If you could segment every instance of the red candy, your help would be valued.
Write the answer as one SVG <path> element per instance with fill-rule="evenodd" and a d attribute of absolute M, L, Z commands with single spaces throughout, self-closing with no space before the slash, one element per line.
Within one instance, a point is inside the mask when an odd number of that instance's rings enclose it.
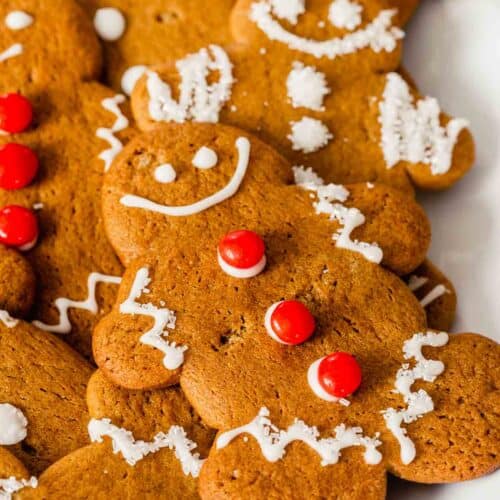
<path fill-rule="evenodd" d="M 269 319 L 269 325 L 276 337 L 283 343 L 290 345 L 298 345 L 303 343 L 311 337 L 316 327 L 315 319 L 308 309 L 301 302 L 290 300 L 281 302 L 271 308 L 272 312 Z"/>
<path fill-rule="evenodd" d="M 219 244 L 219 254 L 223 261 L 234 268 L 243 269 L 249 269 L 259 264 L 265 255 L 265 245 L 261 237 L 254 232 L 246 230 L 237 230 L 229 233 L 223 238 Z"/>
<path fill-rule="evenodd" d="M 31 183 L 35 176 L 38 170 L 39 164 L 37 156 L 29 147 L 14 143 L 10 143 L 0 148 L 0 187 L 7 190 L 14 190 L 22 188 Z"/>
<path fill-rule="evenodd" d="M 31 125 L 33 118 L 33 109 L 29 100 L 20 94 L 13 93 L 0 96 L 0 130 L 9 133 L 19 133 L 24 131 Z"/>
<path fill-rule="evenodd" d="M 336 352 L 324 358 L 319 365 L 318 372 L 318 377 L 320 385 L 328 394 L 337 398 L 344 398 L 350 396 L 359 388 L 362 378 L 362 374 L 361 369 L 355 358 L 350 354 L 343 352 Z"/>
<path fill-rule="evenodd" d="M 15 205 L 9 205 L 0 210 L 0 243 L 17 248 L 24 251 L 28 250 L 34 246 L 37 240 L 39 232 L 37 218 L 31 210 Z"/>

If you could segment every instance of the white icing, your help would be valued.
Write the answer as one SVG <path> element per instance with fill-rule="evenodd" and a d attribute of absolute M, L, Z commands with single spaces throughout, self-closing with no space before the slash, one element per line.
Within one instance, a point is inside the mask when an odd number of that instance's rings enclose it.
<path fill-rule="evenodd" d="M 267 263 L 267 259 L 265 255 L 262 258 L 257 264 L 249 268 L 239 268 L 232 266 L 224 261 L 218 250 L 218 262 L 223 271 L 230 276 L 240 279 L 246 279 L 254 277 L 261 273 L 264 269 Z"/>
<path fill-rule="evenodd" d="M 305 13 L 305 0 L 269 0 L 270 5 L 273 13 L 278 18 L 286 20 L 292 24 L 297 24 L 299 16 Z"/>
<path fill-rule="evenodd" d="M 173 450 L 182 467 L 183 473 L 187 476 L 198 477 L 204 460 L 200 459 L 199 453 L 194 452 L 197 446 L 193 441 L 189 440 L 184 429 L 180 426 L 171 426 L 167 433 L 161 432 L 157 434 L 151 442 L 147 442 L 140 440 L 136 440 L 131 432 L 113 425 L 109 419 L 91 419 L 88 425 L 88 430 L 91 442 L 102 442 L 104 436 L 111 438 L 112 442 L 113 454 L 121 453 L 126 462 L 131 466 L 133 466 L 148 455 L 155 453 L 165 448 Z"/>
<path fill-rule="evenodd" d="M 218 192 L 190 205 L 178 206 L 169 206 L 159 204 L 145 198 L 133 195 L 126 195 L 121 198 L 120 203 L 128 207 L 137 208 L 148 210 L 169 216 L 187 216 L 199 213 L 227 200 L 237 193 L 244 179 L 249 164 L 250 154 L 250 143 L 248 139 L 241 137 L 236 140 L 236 147 L 239 154 L 238 163 L 234 175 L 226 186 Z"/>
<path fill-rule="evenodd" d="M 216 45 L 210 45 L 208 49 L 204 48 L 175 63 L 181 78 L 181 82 L 179 86 L 179 101 L 174 101 L 171 89 L 167 83 L 162 81 L 157 73 L 148 70 L 147 86 L 150 98 L 149 103 L 149 113 L 152 119 L 156 121 L 176 122 L 181 123 L 190 120 L 198 122 L 206 122 L 217 123 L 219 119 L 219 114 L 225 103 L 229 100 L 234 80 L 232 72 L 232 64 L 226 52 L 220 47 Z M 208 84 L 208 78 L 214 72 L 218 73 L 218 81 Z"/>
<path fill-rule="evenodd" d="M 124 16 L 120 10 L 111 7 L 109 8 L 101 8 L 96 11 L 94 18 L 94 26 L 96 31 L 100 38 L 106 41 L 116 41 L 122 37 L 126 28 L 126 21 Z"/>
<path fill-rule="evenodd" d="M 351 54 L 361 49 L 370 48 L 376 52 L 386 51 L 391 53 L 397 46 L 397 41 L 403 38 L 404 34 L 399 28 L 392 26 L 392 18 L 396 15 L 396 10 L 382 10 L 373 21 L 368 24 L 362 29 L 330 40 L 320 41 L 304 38 L 296 35 L 283 28 L 279 22 L 273 18 L 273 11 L 270 0 L 260 0 L 254 2 L 251 7 L 250 18 L 269 39 L 285 44 L 291 49 L 306 53 L 318 58 L 326 57 L 332 59 L 342 55 Z"/>
<path fill-rule="evenodd" d="M 120 109 L 119 105 L 125 102 L 125 96 L 119 94 L 111 98 L 107 98 L 102 101 L 102 107 L 116 116 L 116 120 L 111 128 L 99 128 L 96 133 L 96 136 L 106 141 L 110 144 L 110 148 L 102 152 L 98 157 L 105 162 L 105 172 L 107 172 L 116 156 L 123 150 L 123 143 L 113 134 L 125 130 L 129 125 L 129 121 Z"/>
<path fill-rule="evenodd" d="M 314 394 L 318 397 L 328 402 L 337 402 L 345 406 L 350 406 L 350 401 L 344 398 L 338 398 L 329 394 L 321 385 L 319 381 L 319 377 L 318 373 L 320 364 L 326 358 L 324 357 L 317 360 L 310 365 L 307 376 L 309 385 Z"/>
<path fill-rule="evenodd" d="M 38 482 L 36 478 L 32 476 L 29 480 L 21 479 L 19 480 L 12 476 L 11 477 L 2 479 L 0 477 L 0 500 L 11 500 L 12 494 L 17 492 L 27 487 L 31 488 L 35 488 L 38 486 Z"/>
<path fill-rule="evenodd" d="M 20 10 L 12 11 L 5 17 L 5 25 L 11 30 L 15 31 L 24 29 L 28 27 L 32 24 L 34 20 L 33 16 L 32 16 L 25 12 Z"/>
<path fill-rule="evenodd" d="M 344 28 L 349 30 L 353 30 L 361 24 L 363 7 L 353 0 L 334 0 L 331 4 L 329 11 L 329 19 L 332 25 L 338 28 Z"/>
<path fill-rule="evenodd" d="M 317 111 L 324 111 L 323 103 L 324 99 L 330 92 L 325 74 L 318 71 L 312 66 L 304 66 L 303 63 L 297 61 L 293 63 L 293 67 L 287 79 L 287 92 L 292 104 L 294 108 L 298 108 L 302 107 Z"/>
<path fill-rule="evenodd" d="M 176 172 L 172 165 L 167 163 L 168 164 L 163 164 L 159 166 L 155 169 L 154 176 L 156 181 L 163 184 L 170 183 L 174 182 L 176 178 Z"/>
<path fill-rule="evenodd" d="M 343 227 L 333 237 L 338 248 L 342 248 L 362 254 L 365 258 L 371 262 L 379 264 L 383 258 L 383 252 L 381 248 L 374 243 L 370 244 L 363 242 L 356 241 L 351 239 L 351 235 L 354 230 L 364 224 L 366 220 L 364 215 L 356 208 L 348 208 L 341 204 L 349 198 L 349 193 L 345 187 L 333 184 L 324 184 L 324 182 L 311 168 L 297 167 L 293 167 L 296 184 L 303 188 L 316 194 L 317 200 L 313 205 L 317 214 L 325 214 L 329 216 L 330 220 L 337 220 Z"/>
<path fill-rule="evenodd" d="M 1 322 L 8 328 L 13 328 L 17 325 L 19 321 L 18 320 L 11 317 L 9 313 L 5 310 L 0 310 L 0 322 Z"/>
<path fill-rule="evenodd" d="M 33 321 L 33 325 L 45 331 L 61 334 L 67 334 L 71 332 L 72 326 L 68 314 L 68 309 L 78 309 L 85 310 L 93 314 L 98 314 L 98 304 L 96 298 L 96 290 L 98 283 L 113 284 L 117 285 L 121 283 L 121 278 L 97 273 L 90 273 L 87 284 L 88 294 L 87 300 L 81 301 L 76 301 L 65 298 L 59 298 L 55 300 L 54 304 L 59 313 L 60 319 L 58 325 L 48 325 L 39 321 Z"/>
<path fill-rule="evenodd" d="M 143 65 L 137 65 L 129 68 L 123 73 L 121 81 L 121 87 L 125 95 L 130 96 L 132 93 L 137 83 L 140 79 L 147 71 L 147 67 Z"/>
<path fill-rule="evenodd" d="M 439 284 L 431 290 L 428 294 L 424 296 L 420 303 L 424 308 L 426 307 L 439 298 L 444 295 L 451 292 L 443 285 Z M 415 292 L 422 288 L 425 284 L 429 282 L 429 278 L 412 275 L 409 279 L 408 286 L 411 291 Z"/>
<path fill-rule="evenodd" d="M 315 152 L 326 146 L 333 136 L 325 124 L 319 120 L 308 117 L 304 117 L 299 122 L 291 122 L 291 134 L 287 137 L 292 143 L 293 150 L 300 151 L 307 154 Z"/>
<path fill-rule="evenodd" d="M 208 169 L 212 168 L 216 166 L 218 162 L 218 157 L 215 151 L 210 148 L 203 146 L 198 150 L 193 159 L 192 164 L 196 167 L 202 169 Z"/>
<path fill-rule="evenodd" d="M 3 62 L 11 58 L 21 55 L 23 52 L 23 45 L 19 43 L 16 43 L 11 46 L 7 49 L 0 53 L 0 62 Z"/>
<path fill-rule="evenodd" d="M 270 306 L 266 312 L 264 320 L 264 324 L 267 332 L 270 337 L 277 342 L 284 345 L 292 345 L 283 341 L 274 331 L 271 320 L 272 320 L 272 316 L 276 309 L 284 301 L 279 301 Z"/>
<path fill-rule="evenodd" d="M 142 295 L 148 293 L 147 287 L 151 281 L 148 268 L 140 268 L 137 273 L 128 298 L 120 305 L 120 313 L 124 314 L 148 316 L 154 319 L 153 327 L 141 336 L 140 342 L 159 350 L 164 354 L 163 365 L 170 370 L 174 370 L 180 367 L 184 361 L 184 352 L 188 349 L 187 346 L 178 345 L 174 342 L 170 342 L 166 339 L 169 333 L 166 329 L 175 329 L 176 319 L 175 313 L 167 308 L 158 308 L 151 303 L 143 304 L 136 302 Z"/>
<path fill-rule="evenodd" d="M 422 163 L 430 166 L 433 175 L 442 175 L 450 170 L 454 148 L 460 132 L 469 125 L 465 119 L 452 119 L 444 128 L 440 122 L 441 111 L 438 101 L 433 98 L 427 97 L 415 103 L 409 87 L 403 78 L 398 73 L 389 73 L 387 77 L 383 98 L 379 105 L 381 130 L 382 139 L 381 144 L 387 168 L 391 168 L 401 161 L 407 161 L 411 163 Z"/>
<path fill-rule="evenodd" d="M 232 440 L 243 434 L 250 434 L 256 439 L 266 460 L 270 462 L 276 462 L 284 457 L 288 445 L 296 441 L 303 442 L 318 454 L 321 458 L 321 465 L 325 466 L 338 463 L 343 449 L 355 446 L 361 446 L 365 447 L 364 459 L 367 464 L 374 465 L 379 464 L 383 456 L 376 448 L 382 444 L 378 439 L 378 434 L 372 438 L 363 436 L 363 430 L 359 427 L 346 427 L 343 423 L 335 428 L 335 437 L 320 438 L 318 428 L 308 426 L 302 421 L 297 419 L 285 430 L 281 430 L 274 426 L 269 418 L 270 411 L 266 408 L 262 408 L 257 417 L 248 424 L 226 432 L 220 435 L 216 441 L 216 449 L 222 449 L 229 445 Z"/>
<path fill-rule="evenodd" d="M 12 405 L 7 403 L 0 404 L 0 445 L 4 446 L 8 446 L 16 444 L 24 440 L 27 435 L 27 428 L 28 422 L 22 411 Z"/>
<path fill-rule="evenodd" d="M 432 383 L 445 369 L 443 362 L 426 359 L 421 351 L 424 346 L 441 347 L 447 344 L 449 338 L 447 333 L 442 333 L 427 332 L 426 334 L 418 333 L 404 343 L 403 350 L 405 360 L 415 359 L 416 365 L 412 370 L 406 362 L 397 373 L 395 383 L 396 392 L 402 395 L 407 406 L 402 411 L 391 408 L 386 409 L 383 413 L 387 428 L 396 438 L 399 442 L 401 451 L 401 459 L 403 464 L 407 465 L 413 461 L 416 455 L 415 443 L 407 436 L 407 429 L 402 427 L 403 423 L 410 424 L 434 409 L 434 402 L 427 392 L 421 389 L 416 392 L 411 392 L 411 387 L 416 381 L 421 380 Z"/>

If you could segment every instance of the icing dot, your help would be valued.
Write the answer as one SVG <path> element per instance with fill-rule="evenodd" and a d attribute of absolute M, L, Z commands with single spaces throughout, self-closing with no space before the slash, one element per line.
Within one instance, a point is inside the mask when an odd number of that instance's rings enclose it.
<path fill-rule="evenodd" d="M 137 65 L 129 68 L 123 73 L 121 82 L 121 86 L 123 91 L 127 96 L 131 95 L 136 85 L 139 80 L 147 71 L 147 67 L 143 65 Z"/>
<path fill-rule="evenodd" d="M 212 168 L 217 165 L 218 157 L 215 151 L 207 147 L 204 146 L 198 150 L 193 159 L 192 164 L 196 167 L 202 169 L 208 169 Z"/>
<path fill-rule="evenodd" d="M 292 300 L 278 302 L 272 305 L 268 310 L 265 317 L 265 324 L 267 332 L 274 340 L 287 345 L 298 345 L 303 343 L 311 337 L 316 327 L 315 319 L 305 305 L 298 301 Z"/>
<path fill-rule="evenodd" d="M 0 427 L 0 445 L 7 446 L 16 444 L 25 439 L 27 433 L 26 428 L 28 423 L 23 413 L 13 405 L 7 403 L 5 404 L 0 404 L 0 421 L 2 425 Z"/>
<path fill-rule="evenodd" d="M 3 208 L 0 212 L 0 243 L 20 249 L 22 251 L 28 251 L 35 245 L 38 238 L 38 223 L 36 217 L 32 211 L 23 207 L 14 205 L 10 205 Z"/>
<path fill-rule="evenodd" d="M 259 235 L 251 231 L 245 230 L 238 230 L 228 233 L 220 242 L 218 248 L 218 259 L 220 267 L 229 275 L 238 278 L 250 278 L 258 275 L 264 268 L 266 264 L 265 243 Z"/>
<path fill-rule="evenodd" d="M 288 21 L 292 24 L 297 24 L 298 18 L 301 14 L 305 13 L 305 0 L 270 0 L 270 2 L 273 12 L 278 18 L 283 19 Z"/>
<path fill-rule="evenodd" d="M 176 178 L 176 172 L 174 168 L 173 168 L 171 164 L 162 164 L 155 169 L 154 176 L 156 181 L 163 184 L 170 183 L 174 182 Z"/>
<path fill-rule="evenodd" d="M 302 107 L 318 111 L 324 110 L 323 105 L 324 99 L 330 92 L 325 75 L 311 66 L 305 66 L 300 62 L 294 62 L 293 67 L 286 81 L 288 94 L 294 108 Z"/>
<path fill-rule="evenodd" d="M 9 133 L 19 133 L 24 131 L 31 125 L 33 118 L 33 111 L 32 106 L 29 100 L 20 94 L 12 93 L 0 96 L 0 130 Z"/>
<path fill-rule="evenodd" d="M 318 120 L 304 116 L 300 121 L 291 123 L 291 133 L 288 137 L 292 143 L 293 150 L 297 151 L 301 151 L 307 154 L 312 153 L 326 146 L 333 136 L 325 124 Z"/>
<path fill-rule="evenodd" d="M 349 30 L 353 30 L 361 24 L 361 15 L 363 8 L 357 2 L 350 0 L 336 0 L 332 2 L 329 11 L 329 19 L 333 26 L 340 28 L 344 28 Z"/>
<path fill-rule="evenodd" d="M 32 16 L 23 11 L 17 10 L 9 13 L 5 18 L 5 25 L 11 30 L 15 31 L 24 29 L 28 27 L 33 23 L 34 19 Z"/>
<path fill-rule="evenodd" d="M 0 148 L 0 187 L 4 189 L 11 190 L 19 189 L 24 187 L 31 183 L 35 176 L 38 170 L 39 164 L 37 156 L 29 147 L 19 144 L 13 143 L 9 143 Z"/>
<path fill-rule="evenodd" d="M 124 16 L 117 8 L 102 8 L 97 10 L 94 19 L 94 26 L 96 31 L 100 38 L 106 41 L 115 41 L 122 37 L 125 31 L 126 25 L 126 21 Z"/>

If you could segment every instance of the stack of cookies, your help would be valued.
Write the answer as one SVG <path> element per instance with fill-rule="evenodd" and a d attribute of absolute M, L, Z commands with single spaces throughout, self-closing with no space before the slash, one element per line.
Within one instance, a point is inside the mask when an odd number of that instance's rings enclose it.
<path fill-rule="evenodd" d="M 500 346 L 477 334 L 449 334 L 457 307 L 454 286 L 426 257 L 431 239 L 430 221 L 415 199 L 416 189 L 439 190 L 452 187 L 474 164 L 474 144 L 465 120 L 446 116 L 435 99 L 420 95 L 410 75 L 400 66 L 405 26 L 418 0 L 57 0 L 4 0 L 0 5 L 0 387 L 0 498 L 31 499 L 197 499 L 385 499 L 388 473 L 419 484 L 464 481 L 496 471 L 500 463 Z"/>

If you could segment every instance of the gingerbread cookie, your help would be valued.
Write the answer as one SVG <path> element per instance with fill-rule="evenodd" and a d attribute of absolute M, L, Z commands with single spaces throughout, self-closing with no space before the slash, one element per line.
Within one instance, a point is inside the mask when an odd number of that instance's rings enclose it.
<path fill-rule="evenodd" d="M 456 313 L 457 303 L 457 297 L 455 289 L 450 280 L 430 261 L 428 259 L 408 277 L 407 281 L 410 288 L 420 300 L 421 304 L 426 309 L 428 326 L 433 329 L 448 331 L 452 328 Z"/>
<path fill-rule="evenodd" d="M 468 171 L 474 161 L 474 145 L 465 120 L 444 116 L 435 98 L 423 97 L 398 71 L 401 61 L 402 20 L 394 9 L 387 8 L 387 2 L 345 0 L 283 3 L 276 0 L 238 0 L 232 13 L 231 26 L 236 45 L 222 46 L 212 45 L 177 61 L 173 60 L 150 71 L 138 82 L 133 95 L 134 114 L 141 128 L 149 129 L 159 122 L 207 121 L 227 123 L 253 132 L 280 151 L 294 164 L 312 166 L 326 181 L 340 183 L 374 181 L 383 182 L 408 192 L 412 192 L 412 184 L 425 189 L 442 189 L 450 186 Z"/>
<path fill-rule="evenodd" d="M 117 388 L 110 384 L 98 371 L 90 380 L 88 390 L 89 409 L 92 419 L 89 425 L 90 437 L 95 443 L 74 452 L 53 465 L 40 477 L 38 489 L 30 491 L 25 490 L 20 498 L 66 498 L 71 491 L 71 498 L 83 499 L 101 497 L 120 498 L 124 497 L 159 498 L 165 497 L 178 499 L 197 498 L 197 478 L 204 460 L 199 456 L 206 457 L 215 434 L 202 423 L 178 387 L 157 391 L 132 392 Z"/>
<path fill-rule="evenodd" d="M 12 497 L 12 494 L 28 487 L 33 488 L 37 486 L 37 481 L 35 477 L 30 477 L 28 472 L 22 463 L 4 448 L 0 448 L 0 498 L 8 500 Z"/>
<path fill-rule="evenodd" d="M 86 444 L 88 440 L 86 429 L 88 418 L 85 402 L 85 388 L 91 373 L 91 369 L 87 362 L 63 342 L 51 334 L 42 331 L 29 324 L 11 317 L 7 321 L 4 316 L 0 321 L 0 411 L 2 424 L 0 434 L 0 445 L 9 446 L 9 450 L 22 460 L 32 473 L 37 473 L 70 452 Z"/>
<path fill-rule="evenodd" d="M 235 0 L 211 0 L 208 12 L 206 2 L 198 0 L 149 0 L 146 5 L 128 0 L 80 0 L 94 21 L 94 26 L 103 43 L 105 56 L 106 79 L 116 91 L 130 92 L 146 66 L 162 62 L 168 57 L 182 57 L 205 46 L 209 43 L 227 44 L 230 40 L 228 19 Z"/>
<path fill-rule="evenodd" d="M 125 99 L 97 83 L 82 81 L 97 76 L 100 66 L 100 48 L 90 21 L 74 1 L 41 2 L 26 0 L 22 2 L 2 2 L 0 18 L 18 19 L 16 28 L 7 23 L 0 29 L 0 39 L 4 46 L 17 40 L 23 47 L 21 54 L 4 61 L 0 89 L 7 93 L 0 98 L 2 117 L 0 128 L 9 133 L 0 139 L 0 161 L 5 172 L 0 179 L 0 203 L 1 243 L 22 249 L 37 273 L 37 299 L 32 316 L 38 327 L 63 335 L 81 354 L 90 355 L 90 334 L 98 313 L 112 303 L 122 269 L 105 237 L 100 210 L 100 190 L 104 171 L 120 149 L 128 121 L 121 106 Z M 46 32 L 57 33 L 56 39 L 48 36 Z M 56 81 L 52 81 L 56 73 L 63 73 Z M 52 43 L 41 43 L 40 39 L 50 39 Z M 24 18 L 23 30 L 17 27 Z M 28 68 L 34 76 L 24 75 Z"/>

